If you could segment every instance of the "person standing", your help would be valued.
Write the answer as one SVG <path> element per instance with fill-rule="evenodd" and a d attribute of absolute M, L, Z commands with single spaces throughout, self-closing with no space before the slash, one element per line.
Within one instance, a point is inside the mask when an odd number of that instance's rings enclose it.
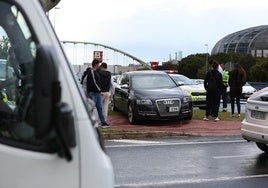
<path fill-rule="evenodd" d="M 80 82 L 84 91 L 86 94 L 87 97 L 87 76 L 90 71 L 90 67 L 88 67 L 83 73 L 81 80 L 81 82 Z"/>
<path fill-rule="evenodd" d="M 222 112 L 227 112 L 227 89 L 228 85 L 229 73 L 226 69 L 225 71 L 225 67 L 224 63 L 222 63 L 218 66 L 221 67 L 222 71 L 223 72 L 219 72 L 222 74 L 223 84 L 222 90 L 221 92 L 221 96 L 223 103 L 223 107 Z"/>
<path fill-rule="evenodd" d="M 92 99 L 94 101 L 98 114 L 99 118 L 101 122 L 101 127 L 104 128 L 111 126 L 107 123 L 105 118 L 103 114 L 101 96 L 102 94 L 100 86 L 100 76 L 98 72 L 100 62 L 98 59 L 94 59 L 92 62 L 92 68 L 89 72 L 87 78 L 87 87 L 88 97 Z"/>
<path fill-rule="evenodd" d="M 100 66 L 100 70 L 99 72 L 101 80 L 100 85 L 102 93 L 102 103 L 103 111 L 105 119 L 107 119 L 108 113 L 108 109 L 109 103 L 112 99 L 112 97 L 114 93 L 114 88 L 112 79 L 111 72 L 107 70 L 107 64 L 103 62 L 102 62 Z"/>
<path fill-rule="evenodd" d="M 235 103 L 236 101 L 238 115 L 236 116 L 239 117 L 240 117 L 241 108 L 240 101 L 242 93 L 242 88 L 243 86 L 246 82 L 246 73 L 244 69 L 238 64 L 236 64 L 238 63 L 234 64 L 234 67 L 230 73 L 228 83 L 230 87 L 231 106 L 231 116 L 234 117 L 234 111 Z"/>
<path fill-rule="evenodd" d="M 204 86 L 206 90 L 206 110 L 205 117 L 202 119 L 206 121 L 210 120 L 209 119 L 210 114 L 216 122 L 217 121 L 219 120 L 218 116 L 220 101 L 221 92 L 223 84 L 222 83 L 222 76 L 220 72 L 218 70 L 219 64 L 217 61 L 213 60 L 212 59 L 210 63 L 212 67 L 212 69 L 211 70 L 207 72 L 204 81 Z"/>

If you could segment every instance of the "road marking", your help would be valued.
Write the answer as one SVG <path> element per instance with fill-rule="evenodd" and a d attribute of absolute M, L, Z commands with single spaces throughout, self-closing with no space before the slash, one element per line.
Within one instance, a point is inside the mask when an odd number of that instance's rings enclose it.
<path fill-rule="evenodd" d="M 121 139 L 119 140 L 109 140 L 109 142 L 112 142 L 125 143 L 127 144 L 117 145 L 107 145 L 104 147 L 109 148 L 126 147 L 137 147 L 154 146 L 166 146 L 183 145 L 195 145 L 212 144 L 216 144 L 233 143 L 239 143 L 246 142 L 246 141 L 242 139 L 240 140 L 235 140 L 217 141 L 210 141 L 192 142 L 187 142 L 173 143 L 158 141 L 154 141 L 136 140 Z"/>
<path fill-rule="evenodd" d="M 115 188 L 118 187 L 151 187 L 162 186 L 160 187 L 167 186 L 183 184 L 193 184 L 204 183 L 213 182 L 226 181 L 230 181 L 246 179 L 261 178 L 267 178 L 268 176 L 268 174 L 263 174 L 265 175 L 252 175 L 246 176 L 228 177 L 224 177 L 204 179 L 191 179 L 172 181 L 166 181 L 155 183 L 147 183 L 127 184 L 115 185 Z"/>
<path fill-rule="evenodd" d="M 214 156 L 211 158 L 218 159 L 222 159 L 235 158 L 242 158 L 249 157 L 249 155 L 233 155 L 231 156 Z"/>
<path fill-rule="evenodd" d="M 112 140 L 112 142 L 123 143 L 139 144 L 160 144 L 165 143 L 167 142 L 158 141 L 154 141 L 140 140 L 135 140 L 125 139 L 121 139 L 119 140 Z"/>

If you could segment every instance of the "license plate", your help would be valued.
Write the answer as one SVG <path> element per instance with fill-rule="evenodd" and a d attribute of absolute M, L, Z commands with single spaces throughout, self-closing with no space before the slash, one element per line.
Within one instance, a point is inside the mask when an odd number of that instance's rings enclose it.
<path fill-rule="evenodd" d="M 197 101 L 205 101 L 207 99 L 205 98 L 197 98 Z"/>
<path fill-rule="evenodd" d="M 173 107 L 169 107 L 169 112 L 175 112 L 179 111 L 179 107 L 177 106 Z"/>
<path fill-rule="evenodd" d="M 265 113 L 263 112 L 253 110 L 252 112 L 251 110 L 251 117 L 255 119 L 265 120 Z"/>

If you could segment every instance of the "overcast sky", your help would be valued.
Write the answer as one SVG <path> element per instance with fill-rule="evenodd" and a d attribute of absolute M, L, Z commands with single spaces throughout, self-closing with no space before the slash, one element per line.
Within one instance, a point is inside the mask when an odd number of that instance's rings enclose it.
<path fill-rule="evenodd" d="M 182 51 L 182 57 L 198 53 L 206 53 L 207 49 L 210 52 L 216 42 L 228 34 L 254 26 L 264 25 L 268 24 L 268 0 L 161 0 L 78 0 L 74 1 L 70 0 L 61 0 L 61 2 L 57 5 L 58 9 L 52 9 L 49 13 L 50 19 L 58 35 L 60 40 L 93 42 L 99 43 L 114 47 L 137 57 L 146 62 L 155 61 L 167 61 L 170 57 L 170 53 L 173 59 L 176 52 Z"/>

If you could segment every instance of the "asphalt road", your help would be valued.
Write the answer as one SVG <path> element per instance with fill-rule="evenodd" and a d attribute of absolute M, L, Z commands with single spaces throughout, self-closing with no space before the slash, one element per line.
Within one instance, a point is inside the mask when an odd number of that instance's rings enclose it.
<path fill-rule="evenodd" d="M 222 187 L 220 188 L 234 187 L 253 188 L 251 187 L 266 188 L 268 183 L 268 155 L 264 154 L 256 147 L 255 143 L 245 141 L 239 136 L 232 136 L 230 137 L 181 137 L 174 139 L 142 140 L 111 140 L 105 142 L 107 152 L 111 159 L 114 167 L 115 177 L 115 187 L 125 188 L 130 187 L 137 187 L 141 188 L 146 187 L 161 187 L 165 188 L 174 187 L 185 187 L 189 188 L 202 187 Z"/>

